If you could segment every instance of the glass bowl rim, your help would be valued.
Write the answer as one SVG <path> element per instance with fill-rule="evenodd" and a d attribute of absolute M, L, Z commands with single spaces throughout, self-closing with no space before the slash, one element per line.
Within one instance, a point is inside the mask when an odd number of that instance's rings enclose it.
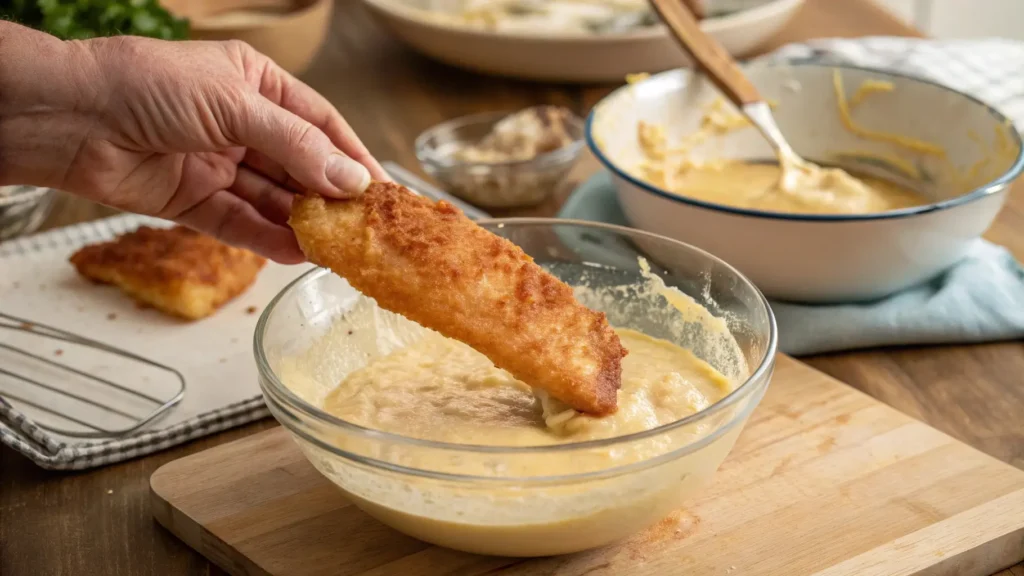
<path fill-rule="evenodd" d="M 755 392 L 760 382 L 770 376 L 777 352 L 778 332 L 774 314 L 765 296 L 748 278 L 730 264 L 699 248 L 664 236 L 627 227 L 583 220 L 527 217 L 523 218 L 494 218 L 479 221 L 480 225 L 507 226 L 564 225 L 594 228 L 629 235 L 637 235 L 682 246 L 726 268 L 754 292 L 767 315 L 769 331 L 768 345 L 759 364 L 742 383 L 731 392 L 707 408 L 678 420 L 647 430 L 626 435 L 572 443 L 548 445 L 516 446 L 465 444 L 422 439 L 370 428 L 349 422 L 325 412 L 296 395 L 278 379 L 263 350 L 263 340 L 270 318 L 283 298 L 297 287 L 332 271 L 316 266 L 288 283 L 267 305 L 259 318 L 254 333 L 253 348 L 262 389 L 279 398 L 267 398 L 274 402 L 285 401 L 287 410 L 295 410 L 319 423 L 339 428 L 361 436 L 386 440 L 400 445 L 417 446 L 466 453 L 499 454 L 561 453 L 624 444 L 660 435 L 711 417 Z M 712 435 L 734 424 L 734 418 L 711 433 Z M 303 432 L 307 440 L 318 441 Z M 701 439 L 682 448 L 698 443 Z"/>
<path fill-rule="evenodd" d="M 529 159 L 497 162 L 442 161 L 439 156 L 433 152 L 435 148 L 426 144 L 428 139 L 443 129 L 455 129 L 482 122 L 495 122 L 516 112 L 504 110 L 477 113 L 454 118 L 434 125 L 420 133 L 414 140 L 414 151 L 417 158 L 424 166 L 436 171 L 448 171 L 456 169 L 480 168 L 501 169 L 530 169 L 572 163 L 581 154 L 586 142 L 586 121 L 575 112 L 563 106 L 557 106 L 570 112 L 569 122 L 577 132 L 570 143 L 560 148 L 543 153 Z"/>

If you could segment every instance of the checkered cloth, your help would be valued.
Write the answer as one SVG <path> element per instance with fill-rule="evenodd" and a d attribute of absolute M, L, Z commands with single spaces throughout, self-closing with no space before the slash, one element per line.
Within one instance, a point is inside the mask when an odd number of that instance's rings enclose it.
<path fill-rule="evenodd" d="M 1019 130 L 1024 124 L 1024 43 L 1002 39 L 946 41 L 883 37 L 871 37 L 854 40 L 840 39 L 828 39 L 799 44 L 788 45 L 763 58 L 776 61 L 800 61 L 809 60 L 822 63 L 850 64 L 863 67 L 890 70 L 930 80 L 977 97 L 1014 120 Z"/>
<path fill-rule="evenodd" d="M 881 37 L 853 40 L 825 40 L 786 46 L 765 58 L 780 60 L 807 60 L 852 64 L 866 67 L 895 70 L 934 81 L 971 94 L 999 109 L 1019 125 L 1024 127 L 1024 44 L 998 39 L 974 41 L 937 41 Z M 22 414 L 0 399 L 0 441 L 25 455 L 45 468 L 66 470 L 96 467 L 151 453 L 266 416 L 267 412 L 260 396 L 255 394 L 247 398 L 222 405 L 203 406 L 202 411 L 189 419 L 171 424 L 155 424 L 153 428 L 126 438 L 102 441 L 71 440 L 58 437 L 37 427 Z M 0 244 L 0 262 L 5 253 L 59 241 L 68 236 L 68 231 L 80 234 L 80 227 Z"/>
<path fill-rule="evenodd" d="M 195 418 L 170 427 L 142 432 L 123 439 L 100 441 L 65 442 L 42 429 L 11 406 L 0 397 L 0 442 L 23 454 L 43 468 L 54 470 L 80 470 L 94 468 L 127 460 L 164 450 L 168 448 L 261 419 L 270 414 L 261 397 L 217 408 Z"/>
<path fill-rule="evenodd" d="M 66 257 L 83 244 L 107 240 L 143 225 L 165 227 L 169 222 L 133 215 L 124 215 L 72 226 L 0 243 L 0 311 L 20 318 L 62 328 L 112 344 L 131 347 L 144 358 L 173 347 L 178 350 L 165 353 L 166 362 L 182 372 L 188 385 L 185 397 L 165 416 L 136 434 L 116 439 L 85 439 L 62 435 L 38 425 L 45 423 L 58 427 L 75 426 L 24 403 L 26 399 L 93 423 L 99 422 L 95 409 L 86 416 L 79 410 L 89 408 L 81 403 L 58 404 L 62 397 L 3 374 L 4 369 L 98 401 L 127 397 L 122 394 L 100 395 L 100 387 L 86 388 L 88 382 L 65 373 L 49 371 L 37 361 L 23 362 L 23 356 L 0 349 L 0 441 L 46 469 L 73 470 L 92 468 L 148 454 L 269 416 L 259 391 L 251 351 L 251 338 L 256 316 L 246 312 L 248 306 L 264 304 L 285 285 L 308 267 L 283 267 L 267 264 L 255 286 L 215 316 L 198 325 L 178 325 L 179 334 L 184 331 L 184 344 L 151 338 L 144 344 L 123 334 L 135 334 L 138 328 L 150 323 L 150 333 L 159 332 L 160 319 L 129 313 L 134 306 L 114 290 L 83 291 L 71 279 L 75 274 Z M 97 374 L 139 392 L 159 397 L 156 374 L 125 361 L 110 361 L 100 351 L 76 350 L 77 346 L 0 329 L 0 343 L 45 356 L 57 348 L 61 352 L 52 360 L 81 368 L 94 365 Z M 220 343 L 212 362 L 186 367 L 194 353 L 191 344 L 207 350 L 214 348 L 195 336 L 197 332 L 209 334 L 208 341 Z M 96 359 L 76 365 L 70 358 Z M 102 424 L 112 428 L 122 427 L 110 419 Z M 113 310 L 123 311 L 113 321 Z M 102 368 L 108 361 L 114 370 Z M 113 302 L 124 308 L 111 307 Z"/>

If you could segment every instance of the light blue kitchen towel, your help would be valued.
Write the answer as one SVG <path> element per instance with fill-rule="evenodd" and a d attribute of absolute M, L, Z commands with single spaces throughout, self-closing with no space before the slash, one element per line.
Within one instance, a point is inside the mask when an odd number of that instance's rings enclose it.
<path fill-rule="evenodd" d="M 1005 248 L 980 240 L 969 254 L 951 269 L 931 281 L 872 303 L 841 305 L 804 305 L 780 302 L 770 303 L 778 324 L 781 352 L 798 356 L 837 351 L 896 345 L 974 343 L 1019 339 L 1024 337 L 1024 269 Z M 629 225 L 619 205 L 610 174 L 602 171 L 580 186 L 569 198 L 557 216 L 565 218 Z"/>

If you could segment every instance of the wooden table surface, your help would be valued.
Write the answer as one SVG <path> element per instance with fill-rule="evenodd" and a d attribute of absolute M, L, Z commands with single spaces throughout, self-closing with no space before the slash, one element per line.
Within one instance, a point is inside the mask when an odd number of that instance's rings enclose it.
<path fill-rule="evenodd" d="M 165 462 L 277 425 L 270 419 L 141 459 L 82 473 L 48 473 L 6 447 L 0 449 L 0 575 L 96 574 L 116 575 L 217 574 L 223 573 L 154 523 L 148 506 L 148 477 Z M 335 103 L 378 158 L 416 167 L 412 144 L 415 135 L 437 122 L 465 114 L 543 103 L 563 104 L 583 114 L 612 87 L 579 87 L 536 84 L 484 77 L 444 67 L 415 54 L 388 37 L 355 0 L 340 0 L 326 46 L 304 79 Z M 998 458 L 1024 469 L 1024 343 L 1015 342 L 987 345 L 914 347 L 828 355 L 805 359 L 811 365 Z M 817 37 L 918 34 L 867 0 L 810 0 L 797 18 L 775 41 L 775 45 Z M 1019 259 L 1024 259 L 1024 195 L 1019 186 L 987 237 L 1010 248 Z M 61 198 L 46 227 L 60 226 L 109 215 L 111 210 L 71 198 Z M 529 213 L 551 215 L 565 195 Z M 1024 576 L 1023 563 L 998 576 Z"/>

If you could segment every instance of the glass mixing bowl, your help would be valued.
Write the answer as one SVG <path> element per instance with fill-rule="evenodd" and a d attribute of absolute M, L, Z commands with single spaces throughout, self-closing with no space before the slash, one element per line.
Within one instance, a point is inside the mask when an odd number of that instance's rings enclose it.
<path fill-rule="evenodd" d="M 711 478 L 732 447 L 751 412 L 763 396 L 773 370 L 777 336 L 773 315 L 763 295 L 731 266 L 701 250 L 661 236 L 611 225 L 551 219 L 511 219 L 483 222 L 483 227 L 516 243 L 543 266 L 578 290 L 583 303 L 606 312 L 612 325 L 633 329 L 686 347 L 738 384 L 731 393 L 701 412 L 648 431 L 613 438 L 568 444 L 523 447 L 453 444 L 400 436 L 347 422 L 321 410 L 323 399 L 348 373 L 390 350 L 375 348 L 382 337 L 353 347 L 344 343 L 353 331 L 338 330 L 340 320 L 355 307 L 369 302 L 342 279 L 323 268 L 309 271 L 283 290 L 265 310 L 257 326 L 254 345 L 261 386 L 271 412 L 292 435 L 311 463 L 364 511 L 393 528 L 427 542 L 474 553 L 510 556 L 541 556 L 573 552 L 607 544 L 644 529 L 680 507 Z M 638 256 L 644 259 L 654 274 L 704 307 L 679 310 L 634 288 L 644 284 Z M 380 332 L 394 331 L 393 317 Z M 303 370 L 291 370 L 301 357 Z"/>
<path fill-rule="evenodd" d="M 573 141 L 565 146 L 525 160 L 498 162 L 469 162 L 456 159 L 452 155 L 461 147 L 479 142 L 501 121 L 509 117 L 509 112 L 493 112 L 466 116 L 439 124 L 420 134 L 415 141 L 416 154 L 424 170 L 438 181 L 449 192 L 480 207 L 497 209 L 534 206 L 546 200 L 562 185 L 576 163 L 583 149 L 583 121 L 574 115 L 569 118 L 566 129 Z"/>

